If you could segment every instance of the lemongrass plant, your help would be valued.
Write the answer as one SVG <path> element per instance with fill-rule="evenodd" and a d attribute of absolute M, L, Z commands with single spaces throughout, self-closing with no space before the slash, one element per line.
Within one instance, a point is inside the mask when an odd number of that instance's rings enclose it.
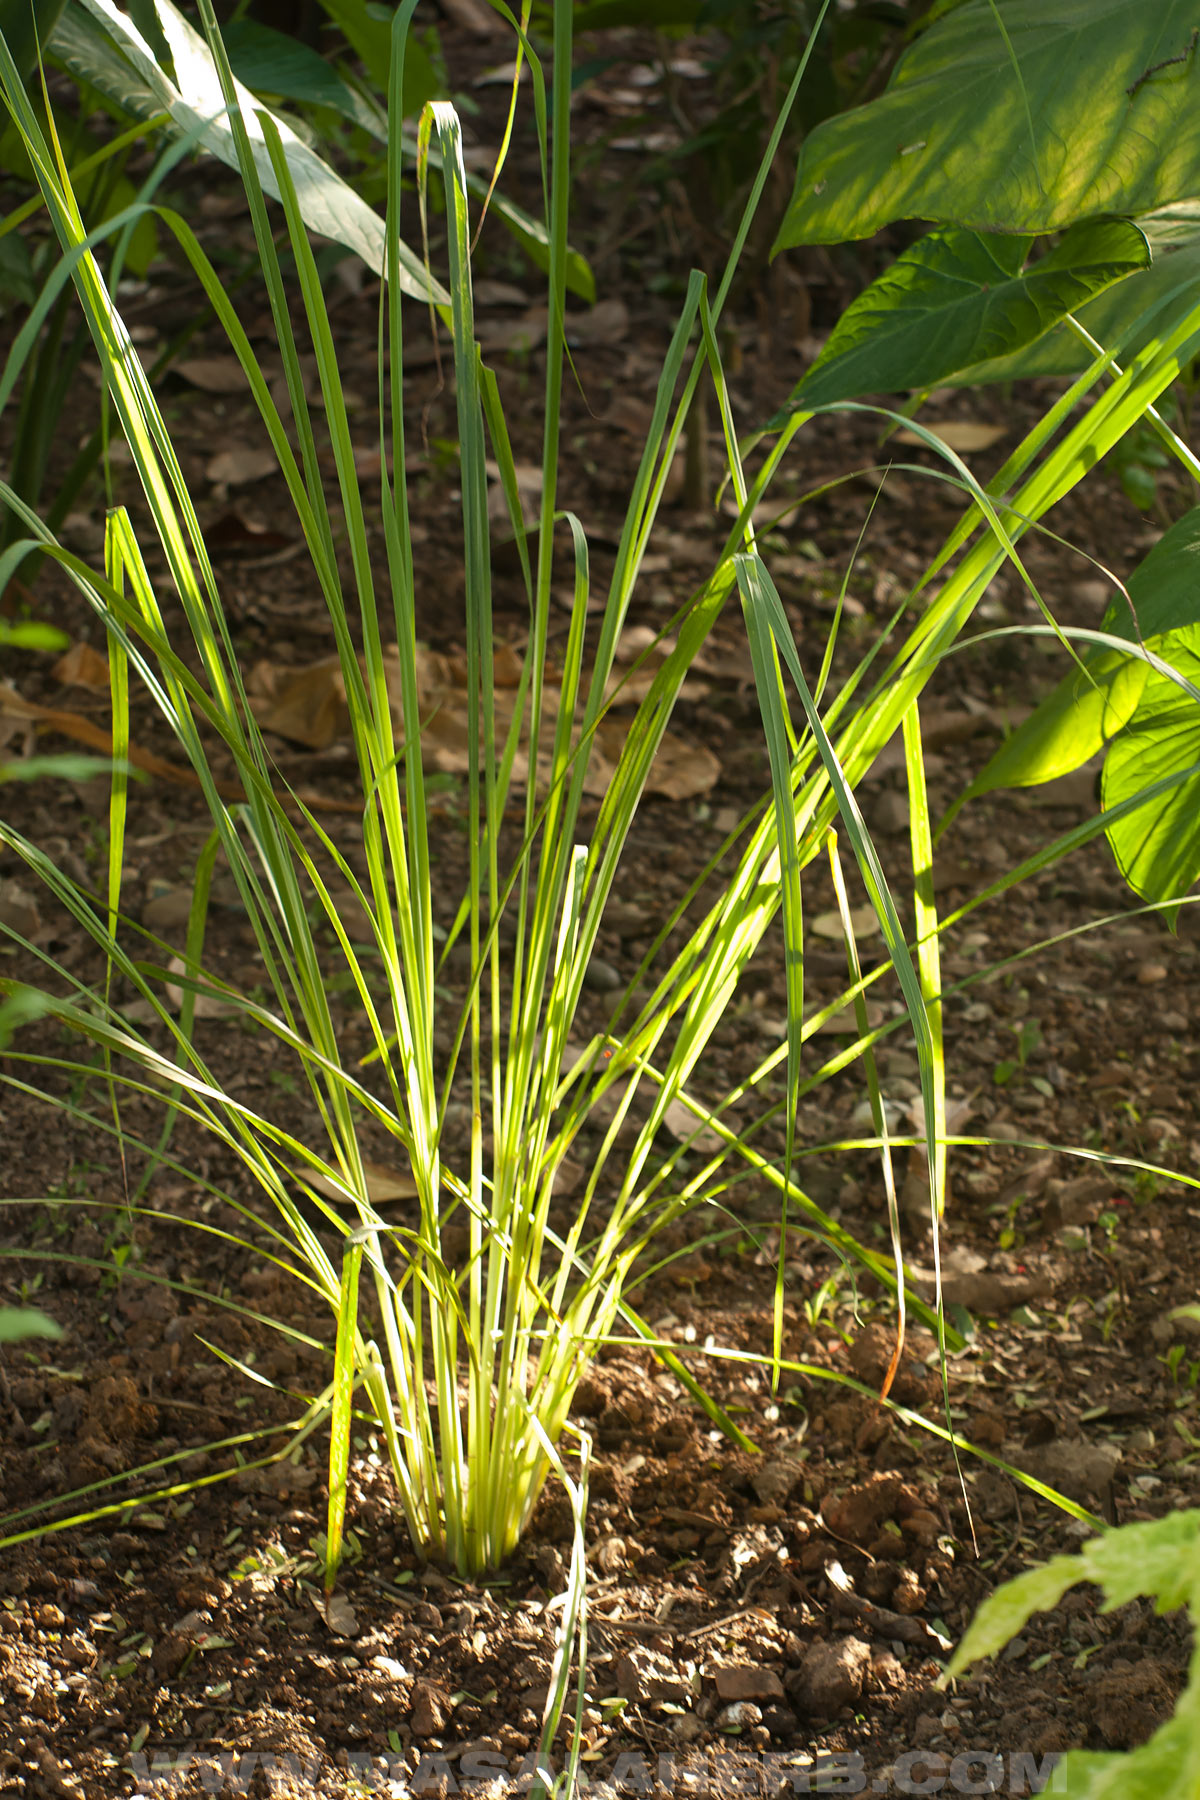
<path fill-rule="evenodd" d="M 0 586 L 32 547 L 58 561 L 105 626 L 115 722 L 108 881 L 97 901 L 6 823 L 0 833 L 104 952 L 109 972 L 99 993 L 52 964 L 44 1007 L 103 1051 L 115 1089 L 160 1094 L 239 1157 L 268 1201 L 275 1256 L 323 1299 L 335 1324 L 332 1383 L 318 1400 L 331 1421 L 328 1584 L 341 1548 L 353 1413 L 365 1414 L 383 1442 L 413 1545 L 475 1574 L 512 1553 L 552 1468 L 570 1479 L 560 1447 L 580 1375 L 615 1328 L 651 1336 L 625 1294 L 657 1233 L 691 1209 L 731 1199 L 730 1164 L 777 1191 L 784 1221 L 813 1227 L 904 1297 L 893 1261 L 858 1243 L 805 1195 L 794 1120 L 798 1098 L 871 1046 L 864 1013 L 859 1043 L 812 1069 L 801 1051 L 833 1007 L 805 1015 L 800 877 L 840 821 L 876 909 L 918 1041 L 932 1204 L 940 1212 L 946 1142 L 939 969 L 918 713 L 921 691 L 1019 538 L 1130 426 L 1200 349 L 1200 307 L 1110 381 L 1100 361 L 1034 431 L 986 493 L 930 433 L 970 501 L 964 521 L 920 586 L 924 609 L 882 673 L 873 652 L 828 700 L 833 643 L 808 684 L 755 536 L 754 519 L 805 415 L 796 414 L 752 475 L 744 471 L 721 366 L 717 325 L 779 134 L 774 136 L 719 288 L 694 276 L 663 369 L 610 583 L 597 608 L 583 522 L 557 499 L 569 204 L 571 4 L 555 4 L 552 93 L 522 28 L 547 176 L 548 306 L 541 504 L 536 537 L 526 531 L 499 387 L 478 353 L 472 308 L 471 231 L 458 121 L 447 104 L 428 110 L 419 137 L 441 160 L 459 447 L 469 711 L 468 882 L 455 925 L 470 947 L 470 974 L 449 1060 L 441 1059 L 428 772 L 422 749 L 414 570 L 405 484 L 404 335 L 398 260 L 403 145 L 398 112 L 412 0 L 398 8 L 394 34 L 386 275 L 380 335 L 383 572 L 373 562 L 336 348 L 284 143 L 231 79 L 209 0 L 200 6 L 225 98 L 285 372 L 292 423 L 285 427 L 238 318 L 187 221 L 160 207 L 244 369 L 300 521 L 336 644 L 360 781 L 362 850 L 353 863 L 275 769 L 251 708 L 199 522 L 164 421 L 99 266 L 54 138 L 42 132 L 1 42 L 4 95 L 32 163 L 169 571 L 171 606 L 161 600 L 127 512 L 109 512 L 103 574 L 66 552 L 7 486 L 0 493 L 29 534 L 0 560 Z M 571 1036 L 584 980 L 647 777 L 687 671 L 735 593 L 745 612 L 770 755 L 774 799 L 727 849 L 722 889 L 631 1013 L 579 1051 Z M 624 626 L 688 408 L 702 377 L 715 385 L 739 516 L 709 578 L 680 611 L 674 644 L 641 702 L 593 822 L 585 819 L 585 784 Z M 121 912 L 131 675 L 159 708 L 198 779 L 214 826 L 197 868 L 178 1019 L 165 996 L 167 946 L 145 939 Z M 720 1109 L 701 1106 L 689 1088 L 749 960 L 782 910 L 788 1036 Z M 234 1008 L 302 1071 L 321 1142 L 302 1142 L 222 1088 L 195 1023 L 195 998 L 207 991 Z M 509 726 L 496 715 L 487 452 L 499 467 L 529 590 L 529 649 Z M 907 749 L 918 943 L 912 953 L 853 790 L 897 729 Z M 260 1002 L 204 974 L 207 893 L 218 855 L 225 857 L 256 939 L 269 1000 Z M 337 498 L 327 497 L 283 272 L 255 159 L 264 146 L 275 181 L 332 448 Z M 786 1156 L 777 1165 L 722 1115 L 786 1062 Z M 382 1216 L 372 1200 L 363 1133 L 385 1131 L 410 1163 L 417 1193 L 408 1223 Z M 566 1232 L 551 1224 L 557 1173 L 600 1102 L 608 1119 Z M 654 1149 L 667 1110 L 681 1100 L 721 1143 L 688 1171 Z M 336 972 L 349 979 L 374 1046 L 371 1074 L 347 1062 L 329 992 Z M 550 665 L 551 584 L 567 556 L 575 592 L 564 649 Z M 370 955 L 351 939 L 334 892 L 348 884 L 367 918 Z M 166 1148 L 135 1143 L 116 1109 L 108 1128 L 152 1170 Z M 243 797 L 231 802 L 213 772 L 214 747 L 232 762 Z M 470 1142 L 447 1138 L 451 1102 L 466 1092 Z M 889 1146 L 872 1065 L 867 1065 L 886 1182 Z M 154 1016 L 145 1031 L 121 1007 L 132 991 Z M 522 818 L 518 851 L 506 859 L 505 818 Z M 314 1205 L 337 1232 L 338 1251 L 310 1223 Z M 794 678 L 803 708 L 794 727 L 783 673 Z M 848 996 L 859 1000 L 866 984 L 851 956 Z M 694 1376 L 662 1345 L 656 1347 L 696 1393 Z M 781 1356 L 781 1275 L 774 1352 Z"/>

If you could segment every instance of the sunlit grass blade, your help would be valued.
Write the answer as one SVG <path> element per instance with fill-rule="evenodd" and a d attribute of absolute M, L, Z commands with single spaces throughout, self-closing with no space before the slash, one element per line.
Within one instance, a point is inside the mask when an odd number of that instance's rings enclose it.
<path fill-rule="evenodd" d="M 831 829 L 828 835 L 829 862 L 846 951 L 849 974 L 855 989 L 854 1005 L 860 1038 L 864 1043 L 862 1060 L 872 1118 L 879 1143 L 880 1164 L 887 1206 L 889 1228 L 896 1279 L 895 1292 L 897 1315 L 894 1348 L 880 1387 L 880 1398 L 887 1398 L 903 1351 L 906 1325 L 905 1275 L 900 1220 L 889 1125 L 874 1052 L 869 1036 L 870 1029 L 865 996 L 861 984 L 862 974 L 852 913 L 839 854 L 836 832 Z"/>
<path fill-rule="evenodd" d="M 945 1145 L 946 1118 L 945 1065 L 941 1000 L 941 974 L 937 908 L 933 880 L 933 849 L 918 705 L 914 703 L 902 722 L 908 786 L 910 842 L 913 873 L 914 925 L 916 964 L 930 1032 L 930 1083 L 934 1108 L 930 1113 L 926 1094 L 925 1127 L 932 1146 L 929 1163 L 931 1216 L 936 1251 L 937 1226 L 944 1213 L 946 1168 Z"/>
<path fill-rule="evenodd" d="M 325 1571 L 325 1594 L 330 1596 L 335 1585 L 342 1552 L 350 1458 L 351 1408 L 356 1370 L 359 1275 L 363 1252 L 363 1244 L 352 1234 L 346 1239 L 341 1269 L 331 1411 Z"/>

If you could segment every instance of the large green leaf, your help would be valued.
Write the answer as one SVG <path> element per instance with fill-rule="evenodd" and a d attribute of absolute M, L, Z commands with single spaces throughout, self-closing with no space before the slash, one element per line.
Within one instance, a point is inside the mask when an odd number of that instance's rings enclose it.
<path fill-rule="evenodd" d="M 141 119 L 156 117 L 165 111 L 161 85 L 148 81 L 119 50 L 103 24 L 85 9 L 84 0 L 71 0 L 61 14 L 47 47 L 52 60 L 66 69 L 79 80 L 94 88 L 120 111 Z"/>
<path fill-rule="evenodd" d="M 1071 773 L 1097 754 L 1133 717 L 1149 672 L 1144 662 L 1109 652 L 1100 661 L 1085 660 L 1086 675 L 1077 669 L 1065 678 L 1005 741 L 964 795 L 967 800 L 998 788 L 1035 786 Z"/>
<path fill-rule="evenodd" d="M 1005 1583 L 982 1603 L 947 1667 L 946 1673 L 949 1678 L 958 1677 L 978 1659 L 997 1655 L 1035 1613 L 1052 1610 L 1067 1590 L 1087 1578 L 1083 1558 L 1078 1555 L 1059 1555 L 1046 1564 L 1036 1566 Z"/>
<path fill-rule="evenodd" d="M 1177 1711 L 1146 1743 L 1129 1752 L 1069 1751 L 1054 1767 L 1051 1789 L 1057 1800 L 1168 1800 L 1196 1800 L 1200 1787 L 1194 1772 L 1200 1764 L 1200 1716 L 1193 1682 L 1180 1702 Z"/>
<path fill-rule="evenodd" d="M 1118 594 L 1105 613 L 1101 629 L 1129 641 L 1157 639 L 1200 623 L 1200 505 L 1171 525 L 1130 576 L 1127 584 L 1128 598 Z"/>
<path fill-rule="evenodd" d="M 1107 649 L 1092 649 L 1083 657 L 1086 674 L 1074 668 L 1002 745 L 963 796 L 964 800 L 998 788 L 1036 785 L 1071 772 L 1094 756 L 1134 718 L 1149 680 L 1163 681 L 1141 661 Z M 1175 635 L 1200 623 L 1200 506 L 1170 528 L 1128 579 L 1128 599 L 1119 595 L 1105 615 L 1101 628 L 1112 637 L 1150 642 L 1170 662 Z M 1182 702 L 1186 698 L 1177 687 L 1174 691 Z"/>
<path fill-rule="evenodd" d="M 1188 247 L 1155 257 L 1149 267 L 1118 282 L 1079 309 L 1075 317 L 1093 339 L 1127 362 L 1155 336 L 1184 296 L 1200 288 L 1200 243 L 1191 243 Z M 957 386 L 1042 377 L 1072 376 L 1082 372 L 1093 360 L 1093 352 L 1068 324 L 1060 323 L 1019 351 L 979 364 L 948 378 Z M 1145 230 L 1146 219 L 1138 223 Z"/>
<path fill-rule="evenodd" d="M 174 61 L 174 81 L 163 69 L 140 34 L 112 0 L 79 0 L 79 4 L 100 24 L 110 43 L 102 75 L 91 69 L 86 76 L 133 110 L 150 94 L 156 111 L 167 112 L 176 130 L 236 169 L 237 157 L 216 69 L 204 40 L 168 0 L 155 0 L 159 20 Z M 384 220 L 281 119 L 275 119 L 305 222 L 310 229 L 357 253 L 375 273 L 383 275 L 386 259 Z M 240 84 L 238 92 L 263 188 L 277 198 L 279 190 L 256 113 L 264 108 Z M 428 276 L 419 258 L 404 244 L 399 245 L 398 279 L 404 291 L 420 299 L 448 303 L 446 292 Z M 59 32 L 51 46 L 59 53 Z M 68 7 L 60 27 L 74 10 Z"/>
<path fill-rule="evenodd" d="M 984 1601 L 946 1670 L 947 1678 L 958 1677 L 980 1657 L 996 1655 L 1035 1612 L 1054 1608 L 1067 1588 L 1083 1580 L 1103 1587 L 1107 1611 L 1145 1594 L 1153 1596 L 1159 1613 L 1188 1605 L 1195 1616 L 1200 1600 L 1200 1512 L 1175 1512 L 1159 1520 L 1122 1526 L 1089 1541 L 1078 1556 L 1060 1556 L 1011 1580 Z M 1188 1684 L 1179 1698 L 1175 1712 L 1144 1745 L 1128 1753 L 1070 1751 L 1054 1770 L 1051 1789 L 1066 1800 L 1158 1800 L 1164 1795 L 1197 1797 L 1200 1787 L 1200 1666 L 1194 1658 Z"/>
<path fill-rule="evenodd" d="M 1190 770 L 1191 774 L 1165 795 L 1112 824 L 1106 832 L 1121 873 L 1132 888 L 1147 901 L 1168 901 L 1186 895 L 1200 876 L 1200 702 L 1166 675 L 1152 669 L 1148 673 L 1134 717 L 1107 753 L 1102 780 L 1102 801 L 1106 812 L 1167 775 Z M 1200 686 L 1200 626 L 1191 625 L 1153 646 L 1195 687 Z"/>
<path fill-rule="evenodd" d="M 1082 672 L 1073 670 L 1012 735 L 948 813 L 942 829 L 968 799 L 998 787 L 1034 785 L 1071 771 L 1108 744 L 1101 785 L 1101 802 L 1106 814 L 1133 800 L 1157 783 L 1172 783 L 1158 798 L 1115 819 L 1105 830 L 1119 869 L 1131 888 L 1148 902 L 1171 902 L 1189 892 L 1200 877 L 1200 579 L 1200 507 L 1173 526 L 1130 578 L 1127 595 L 1114 602 L 1104 621 L 1106 644 L 1088 651 Z M 1123 657 L 1114 639 L 1139 644 L 1137 654 Z"/>
<path fill-rule="evenodd" d="M 332 65 L 309 44 L 250 18 L 232 19 L 221 31 L 232 70 L 240 81 L 255 94 L 272 94 L 286 101 L 329 108 L 356 124 L 361 122 L 363 103 Z"/>
<path fill-rule="evenodd" d="M 1154 1521 L 1137 1521 L 1087 1541 L 1081 1553 L 1086 1579 L 1104 1588 L 1106 1612 L 1121 1606 L 1141 1595 L 1151 1595 L 1160 1614 L 1188 1605 L 1195 1611 L 1200 1605 L 1200 1510 L 1176 1511 Z"/>
<path fill-rule="evenodd" d="M 786 412 L 840 402 L 869 392 L 928 387 L 971 365 L 1011 353 L 1035 339 L 1098 292 L 1149 264 L 1150 251 L 1140 230 L 1124 219 L 1086 221 L 1068 232 L 1055 248 L 1028 268 L 1023 266 L 1033 239 L 960 230 L 932 233 L 910 248 L 846 310 L 821 355 L 794 392 Z"/>
<path fill-rule="evenodd" d="M 22 76 L 26 77 L 36 71 L 40 51 L 44 50 L 66 0 L 17 0 L 14 4 L 5 6 L 3 16 L 3 30 L 15 63 Z"/>
<path fill-rule="evenodd" d="M 1200 193 L 1200 72 L 1192 34 L 1200 25 L 1200 0 L 970 0 L 934 24 L 900 60 L 887 91 L 869 104 L 821 124 L 803 144 L 793 196 L 774 247 L 864 238 L 894 219 L 912 217 L 994 231 L 1045 233 L 1103 213 L 1137 214 Z"/>
<path fill-rule="evenodd" d="M 1159 1613 L 1200 1602 L 1200 1575 L 1197 1554 L 1200 1543 L 1200 1511 L 1175 1512 L 1159 1520 L 1133 1523 L 1088 1540 L 1080 1554 L 1059 1556 L 1012 1579 L 985 1600 L 947 1667 L 947 1677 L 957 1677 L 976 1660 L 999 1653 L 1035 1612 L 1050 1610 L 1071 1586 L 1086 1581 L 1100 1585 L 1105 1591 L 1105 1610 L 1110 1610 L 1146 1593 L 1154 1597 Z"/>
<path fill-rule="evenodd" d="M 391 56 L 391 13 L 361 0 L 320 0 L 323 9 L 339 28 L 354 52 L 361 60 L 369 78 L 377 90 L 384 94 L 388 91 Z M 416 117 L 427 102 L 443 95 L 443 85 L 430 55 L 410 32 L 405 48 L 402 112 L 405 119 Z"/>
<path fill-rule="evenodd" d="M 360 93 L 313 49 L 283 33 L 243 19 L 224 28 L 223 36 L 235 74 L 253 93 L 272 93 L 289 102 L 329 107 L 386 146 L 388 135 L 387 113 L 367 95 Z M 545 225 L 498 191 L 490 196 L 490 209 L 515 236 L 536 266 L 544 271 L 548 265 L 548 240 Z M 412 117 L 440 88 L 432 61 L 410 40 L 406 48 L 404 117 Z M 567 255 L 567 288 L 591 305 L 596 299 L 595 278 L 584 256 L 569 247 Z M 327 9 L 356 43 L 355 9 L 331 0 Z M 480 202 L 488 195 L 490 183 L 475 172 L 466 173 L 467 188 Z M 367 16 L 364 27 L 382 33 L 384 44 L 390 46 L 390 26 Z M 432 166 L 440 168 L 440 156 L 435 145 L 428 150 Z M 383 88 L 386 93 L 387 64 L 383 61 Z M 411 154 L 416 159 L 416 139 L 412 139 Z"/>

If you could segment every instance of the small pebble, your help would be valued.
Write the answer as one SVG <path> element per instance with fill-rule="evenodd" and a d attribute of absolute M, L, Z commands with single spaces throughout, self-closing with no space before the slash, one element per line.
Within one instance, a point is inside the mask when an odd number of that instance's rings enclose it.
<path fill-rule="evenodd" d="M 762 1717 L 761 1709 L 750 1701 L 739 1701 L 723 1708 L 718 1714 L 714 1722 L 716 1730 L 729 1731 L 739 1731 L 761 1723 Z"/>
<path fill-rule="evenodd" d="M 1164 964 L 1149 961 L 1139 964 L 1135 975 L 1138 983 L 1143 986 L 1155 985 L 1167 979 L 1168 971 Z"/>
<path fill-rule="evenodd" d="M 584 978 L 584 986 L 595 991 L 604 992 L 614 991 L 622 986 L 622 978 L 618 970 L 610 963 L 598 957 L 593 957 L 587 967 Z"/>
<path fill-rule="evenodd" d="M 693 1743 L 703 1734 L 704 1728 L 703 1722 L 693 1713 L 685 1713 L 675 1718 L 671 1727 L 673 1736 L 682 1743 Z"/>

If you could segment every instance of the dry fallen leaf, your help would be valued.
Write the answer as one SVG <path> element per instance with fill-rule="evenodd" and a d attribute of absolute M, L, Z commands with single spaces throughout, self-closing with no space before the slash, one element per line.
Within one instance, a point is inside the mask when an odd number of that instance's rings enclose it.
<path fill-rule="evenodd" d="M 223 514 L 205 531 L 205 540 L 210 551 L 236 555 L 265 555 L 287 548 L 296 541 L 285 534 L 246 518 L 231 509 Z"/>
<path fill-rule="evenodd" d="M 990 709 L 981 713 L 955 709 L 933 712 L 922 718 L 921 731 L 923 744 L 930 749 L 944 748 L 967 741 L 980 734 L 998 734 L 1003 728 L 1002 723 L 995 718 Z"/>
<path fill-rule="evenodd" d="M 0 924 L 30 940 L 36 937 L 41 928 L 40 916 L 35 899 L 15 881 L 0 882 Z"/>
<path fill-rule="evenodd" d="M 510 86 L 517 77 L 522 83 L 528 79 L 528 66 L 523 61 L 519 66 L 514 58 L 503 63 L 484 69 L 474 80 L 472 85 L 477 88 L 489 86 Z"/>
<path fill-rule="evenodd" d="M 350 734 L 343 677 L 336 657 L 329 657 L 299 669 L 262 660 L 252 671 L 246 686 L 256 719 L 262 727 L 317 751 Z M 416 673 L 421 705 L 420 736 L 426 767 L 445 773 L 466 774 L 471 760 L 471 729 L 465 656 L 438 652 L 418 643 Z M 717 758 L 705 747 L 687 743 L 666 732 L 646 782 L 646 790 L 678 801 L 703 795 L 715 785 L 721 771 Z M 522 654 L 511 644 L 499 643 L 494 653 L 494 705 L 497 737 L 502 740 L 511 723 L 523 667 Z M 627 724 L 610 716 L 602 721 L 596 733 L 585 788 L 590 797 L 603 797 L 628 734 Z M 399 743 L 409 735 L 403 715 L 399 654 L 394 645 L 384 651 L 384 669 Z M 514 758 L 514 785 L 519 788 L 528 778 L 528 757 L 523 747 Z M 544 717 L 553 718 L 559 699 L 553 683 L 543 689 Z M 549 755 L 540 760 L 538 778 L 543 785 L 549 780 Z"/>
<path fill-rule="evenodd" d="M 808 929 L 814 936 L 831 941 L 843 941 L 844 934 L 841 913 L 835 910 L 819 914 L 809 922 Z M 851 927 L 856 939 L 879 933 L 879 921 L 873 908 L 868 905 L 850 909 L 849 917 Z"/>
<path fill-rule="evenodd" d="M 504 32 L 505 26 L 503 19 L 497 16 L 483 0 L 441 0 L 441 7 L 454 24 L 478 37 L 484 37 Z"/>
<path fill-rule="evenodd" d="M 525 309 L 531 304 L 530 296 L 521 288 L 512 283 L 497 279 L 483 277 L 473 283 L 473 295 L 476 307 L 480 309 L 496 307 L 515 307 Z"/>
<path fill-rule="evenodd" d="M 348 1598 L 342 1593 L 337 1592 L 326 1596 L 310 1595 L 313 1606 L 324 1620 L 333 1635 L 344 1638 L 350 1638 L 357 1635 L 359 1628 L 356 1614 Z"/>
<path fill-rule="evenodd" d="M 688 743 L 665 731 L 646 781 L 645 792 L 678 801 L 701 796 L 709 792 L 719 779 L 721 766 L 714 754 L 703 746 Z M 601 721 L 595 736 L 592 763 L 586 785 L 588 794 L 602 795 L 607 788 L 628 735 L 624 722 L 610 715 Z"/>
<path fill-rule="evenodd" d="M 609 345 L 618 343 L 627 335 L 629 327 L 629 312 L 624 302 L 619 297 L 599 301 L 589 312 L 567 314 L 564 323 L 567 340 L 572 346 Z"/>
<path fill-rule="evenodd" d="M 244 445 L 232 445 L 216 454 L 206 466 L 205 475 L 209 483 L 229 486 L 244 484 L 262 479 L 278 470 L 278 460 L 273 449 Z"/>
<path fill-rule="evenodd" d="M 537 348 L 545 338 L 547 323 L 546 307 L 534 306 L 516 319 L 487 318 L 479 322 L 479 339 L 481 347 L 486 354 L 526 354 Z"/>
<path fill-rule="evenodd" d="M 971 420 L 954 420 L 938 421 L 927 419 L 921 422 L 952 449 L 961 452 L 979 451 L 988 448 L 1007 434 L 1007 427 L 991 425 Z M 902 428 L 896 435 L 899 442 L 912 445 L 921 445 L 925 441 L 911 428 Z"/>
<path fill-rule="evenodd" d="M 848 1035 L 857 1039 L 859 1032 L 858 1024 L 853 1006 L 847 1006 L 816 1027 L 814 1035 Z M 868 1002 L 866 1009 L 868 1029 L 873 1031 L 884 1022 L 886 1014 L 882 1005 L 877 1002 Z"/>
<path fill-rule="evenodd" d="M 663 1126 L 679 1142 L 689 1141 L 689 1148 L 702 1153 L 711 1153 L 721 1148 L 724 1141 L 716 1130 L 700 1121 L 680 1097 L 668 1105 L 663 1117 Z"/>
<path fill-rule="evenodd" d="M 677 801 L 700 796 L 709 792 L 720 778 L 721 766 L 715 755 L 705 747 L 685 742 L 668 732 L 663 736 L 648 775 L 645 790 Z"/>
<path fill-rule="evenodd" d="M 109 664 L 107 656 L 85 643 L 73 643 L 54 665 L 51 671 L 52 678 L 62 685 L 80 686 L 107 694 L 109 687 Z"/>
<path fill-rule="evenodd" d="M 419 1191 L 414 1177 L 392 1168 L 366 1161 L 363 1168 L 366 1181 L 367 1197 L 373 1206 L 379 1206 L 390 1202 L 417 1197 Z M 298 1165 L 292 1172 L 323 1197 L 344 1205 L 346 1199 L 344 1191 L 332 1181 L 317 1172 Z"/>
<path fill-rule="evenodd" d="M 226 394 L 241 392 L 247 385 L 246 374 L 235 355 L 178 359 L 171 366 L 171 372 L 195 387 L 209 393 Z"/>
<path fill-rule="evenodd" d="M 513 469 L 517 487 L 523 521 L 527 528 L 537 524 L 543 481 L 543 473 L 540 465 L 516 463 Z M 489 458 L 485 465 L 489 479 L 488 496 L 488 515 L 493 523 L 509 524 L 508 503 L 500 477 L 499 465 Z"/>
<path fill-rule="evenodd" d="M 343 675 L 336 655 L 298 669 L 282 667 L 264 659 L 254 666 L 247 683 L 247 691 L 257 723 L 263 728 L 312 749 L 321 751 L 350 731 Z"/>
<path fill-rule="evenodd" d="M 236 1002 L 224 1000 L 213 994 L 200 992 L 195 994 L 195 1017 L 199 1019 L 225 1017 L 239 1013 L 240 1009 Z M 179 1011 L 182 1007 L 185 991 L 177 984 L 169 982 L 165 986 L 166 997 L 174 1010 Z M 173 957 L 167 965 L 169 974 L 183 975 L 187 964 L 181 957 Z"/>

